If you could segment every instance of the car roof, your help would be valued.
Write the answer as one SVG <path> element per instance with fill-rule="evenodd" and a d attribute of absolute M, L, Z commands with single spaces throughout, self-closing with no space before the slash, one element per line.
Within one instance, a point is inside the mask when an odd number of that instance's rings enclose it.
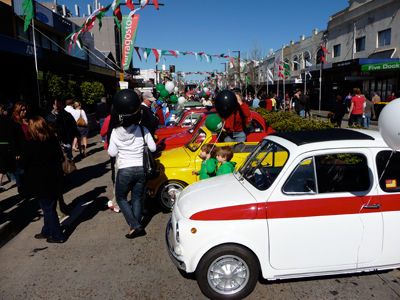
<path fill-rule="evenodd" d="M 298 146 L 312 143 L 330 141 L 356 140 L 376 140 L 373 136 L 365 134 L 365 133 L 353 130 L 339 129 L 327 129 L 325 130 L 310 130 L 306 131 L 286 132 L 281 132 L 271 133 L 273 135 L 281 137 L 290 141 Z"/>
<path fill-rule="evenodd" d="M 287 142 L 291 143 L 298 147 L 304 147 L 304 151 L 316 149 L 331 148 L 354 147 L 382 147 L 386 148 L 388 147 L 382 138 L 379 132 L 370 130 L 350 129 L 323 129 L 321 130 L 315 130 L 291 132 L 283 132 L 273 133 L 264 138 L 273 140 L 283 145 L 284 143 L 288 145 Z M 316 146 L 317 142 L 322 144 L 320 146 Z"/>

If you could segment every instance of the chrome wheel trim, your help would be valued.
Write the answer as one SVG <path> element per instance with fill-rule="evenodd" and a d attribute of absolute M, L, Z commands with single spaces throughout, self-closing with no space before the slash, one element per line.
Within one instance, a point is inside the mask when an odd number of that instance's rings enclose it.
<path fill-rule="evenodd" d="M 249 280 L 250 275 L 248 266 L 244 260 L 237 256 L 231 255 L 225 255 L 218 258 L 211 263 L 208 269 L 207 274 L 207 278 L 209 285 L 213 290 L 219 294 L 228 295 L 236 294 L 244 288 L 245 288 Z"/>
<path fill-rule="evenodd" d="M 178 194 L 183 191 L 184 187 L 181 185 L 177 183 L 169 183 L 163 187 L 160 197 L 162 202 L 164 206 L 170 208 L 171 210 L 175 202 L 175 195 Z"/>

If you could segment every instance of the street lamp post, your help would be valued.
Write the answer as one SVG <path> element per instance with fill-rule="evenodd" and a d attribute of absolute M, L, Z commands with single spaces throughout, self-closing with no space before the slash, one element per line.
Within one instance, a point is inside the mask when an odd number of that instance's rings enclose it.
<path fill-rule="evenodd" d="M 240 62 L 240 51 L 231 51 L 233 52 L 237 52 L 238 54 L 238 59 L 239 57 L 238 61 L 239 75 L 239 88 L 241 92 L 241 77 Z"/>

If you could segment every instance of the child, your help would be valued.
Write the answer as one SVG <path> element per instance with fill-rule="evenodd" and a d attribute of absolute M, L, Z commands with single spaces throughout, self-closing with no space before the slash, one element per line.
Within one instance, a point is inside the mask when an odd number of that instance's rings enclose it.
<path fill-rule="evenodd" d="M 232 173 L 235 170 L 236 162 L 231 162 L 230 160 L 232 159 L 234 152 L 233 154 L 233 149 L 228 146 L 220 147 L 217 151 L 217 159 L 220 164 L 221 162 L 220 168 L 219 166 L 216 176 Z"/>
<path fill-rule="evenodd" d="M 203 159 L 203 161 L 201 164 L 201 168 L 199 172 L 195 171 L 192 171 L 192 175 L 200 175 L 200 180 L 201 180 L 216 176 L 216 173 L 218 162 L 215 157 L 216 152 L 216 148 L 211 144 L 204 144 L 201 149 L 199 157 Z"/>

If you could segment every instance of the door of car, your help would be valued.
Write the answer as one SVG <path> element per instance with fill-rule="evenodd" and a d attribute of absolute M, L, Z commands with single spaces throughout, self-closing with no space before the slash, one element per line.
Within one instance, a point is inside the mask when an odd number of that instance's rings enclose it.
<path fill-rule="evenodd" d="M 361 262 L 370 262 L 378 258 L 382 252 L 383 225 L 381 212 L 379 204 L 379 198 L 373 184 L 373 178 L 371 170 L 372 160 L 371 152 L 367 149 L 350 150 L 352 151 L 321 151 L 302 155 L 297 158 L 285 172 L 284 177 L 273 191 L 266 205 L 266 211 L 269 235 L 269 254 L 270 264 L 273 268 L 281 270 L 295 270 L 314 269 L 313 272 L 328 270 L 353 269 Z"/>

